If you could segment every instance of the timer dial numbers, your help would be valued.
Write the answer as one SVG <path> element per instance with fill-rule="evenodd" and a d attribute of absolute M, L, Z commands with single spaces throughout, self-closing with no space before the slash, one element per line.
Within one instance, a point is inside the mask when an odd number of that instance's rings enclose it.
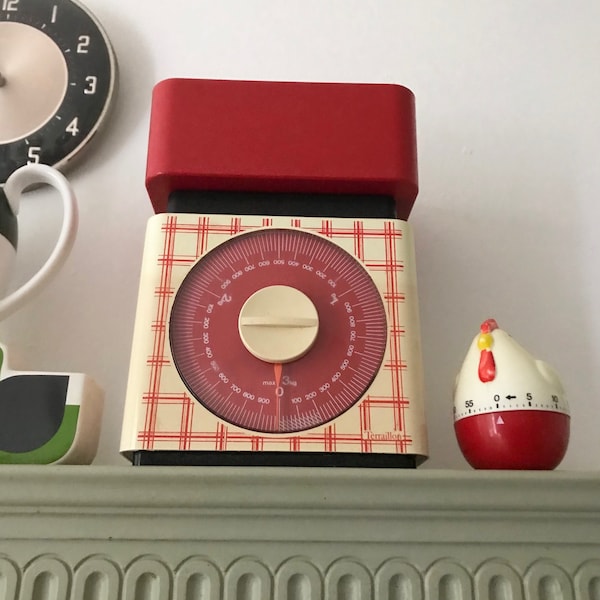
<path fill-rule="evenodd" d="M 535 393 L 529 392 L 523 393 L 518 391 L 497 393 L 495 390 L 480 397 L 470 397 L 465 400 L 455 403 L 454 412 L 454 419 L 458 420 L 475 415 L 493 413 L 500 411 L 535 410 L 543 410 L 567 413 L 568 409 L 564 399 L 555 394 L 547 393 Z"/>
<path fill-rule="evenodd" d="M 116 60 L 108 38 L 97 21 L 84 7 L 74 0 L 0 0 L 0 184 L 4 183 L 10 174 L 19 167 L 31 163 L 42 163 L 62 168 L 87 144 L 106 118 L 116 86 Z"/>
<path fill-rule="evenodd" d="M 248 430 L 273 434 L 303 431 L 329 422 L 350 408 L 364 395 L 380 368 L 387 342 L 387 321 L 381 296 L 367 271 L 354 257 L 324 237 L 297 229 L 260 229 L 234 237 L 206 254 L 190 271 L 179 288 L 172 307 L 169 330 L 172 356 L 180 377 L 193 396 L 212 413 L 227 422 Z"/>

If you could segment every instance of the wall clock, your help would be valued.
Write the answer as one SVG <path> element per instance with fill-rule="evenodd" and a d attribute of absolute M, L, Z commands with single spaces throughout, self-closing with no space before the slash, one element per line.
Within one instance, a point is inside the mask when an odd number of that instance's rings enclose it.
<path fill-rule="evenodd" d="M 98 21 L 85 7 L 75 0 L 0 0 L 0 184 L 4 183 L 9 175 L 20 166 L 31 163 L 45 163 L 62 169 L 85 147 L 106 119 L 115 91 L 117 66 L 115 56 L 108 38 Z"/>
<path fill-rule="evenodd" d="M 157 84 L 153 96 L 146 184 L 156 213 L 148 222 L 124 416 L 121 452 L 136 465 L 270 465 L 416 467 L 427 455 L 419 324 L 413 239 L 407 219 L 417 192 L 414 99 L 409 89 L 393 85 L 223 81 L 173 79 Z"/>

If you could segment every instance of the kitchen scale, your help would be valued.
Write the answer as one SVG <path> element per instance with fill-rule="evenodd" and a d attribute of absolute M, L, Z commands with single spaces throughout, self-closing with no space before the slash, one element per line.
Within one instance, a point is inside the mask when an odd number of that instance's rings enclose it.
<path fill-rule="evenodd" d="M 417 194 L 414 98 L 408 89 L 395 85 L 297 83 L 174 79 L 158 83 L 153 94 L 146 184 L 156 215 L 149 220 L 145 242 L 120 451 L 136 465 L 282 465 L 415 467 L 427 457 L 422 365 L 413 241 L 407 219 Z"/>

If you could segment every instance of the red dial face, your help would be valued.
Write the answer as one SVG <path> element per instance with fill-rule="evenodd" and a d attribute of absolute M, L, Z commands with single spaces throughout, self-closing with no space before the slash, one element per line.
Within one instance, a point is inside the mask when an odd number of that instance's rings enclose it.
<path fill-rule="evenodd" d="M 248 430 L 269 433 L 285 433 L 306 430 L 330 421 L 346 411 L 362 397 L 380 368 L 387 342 L 387 321 L 381 296 L 369 274 L 356 258 L 325 238 L 297 229 L 262 229 L 235 236 L 203 256 L 187 275 L 176 295 L 170 317 L 170 340 L 173 359 L 180 376 L 191 393 L 203 406 L 223 420 Z M 263 297 L 274 299 L 271 308 L 262 306 Z M 244 338 L 243 327 L 253 331 Z"/>

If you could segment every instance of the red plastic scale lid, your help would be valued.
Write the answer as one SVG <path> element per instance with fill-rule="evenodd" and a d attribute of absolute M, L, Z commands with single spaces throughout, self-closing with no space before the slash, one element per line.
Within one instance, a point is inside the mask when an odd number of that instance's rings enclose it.
<path fill-rule="evenodd" d="M 155 212 L 165 212 L 169 195 L 172 191 L 193 190 L 387 195 L 395 198 L 398 218 L 407 219 L 418 191 L 414 96 L 410 90 L 399 85 L 236 81 L 191 79 L 169 79 L 156 84 L 153 93 L 146 184 Z"/>

